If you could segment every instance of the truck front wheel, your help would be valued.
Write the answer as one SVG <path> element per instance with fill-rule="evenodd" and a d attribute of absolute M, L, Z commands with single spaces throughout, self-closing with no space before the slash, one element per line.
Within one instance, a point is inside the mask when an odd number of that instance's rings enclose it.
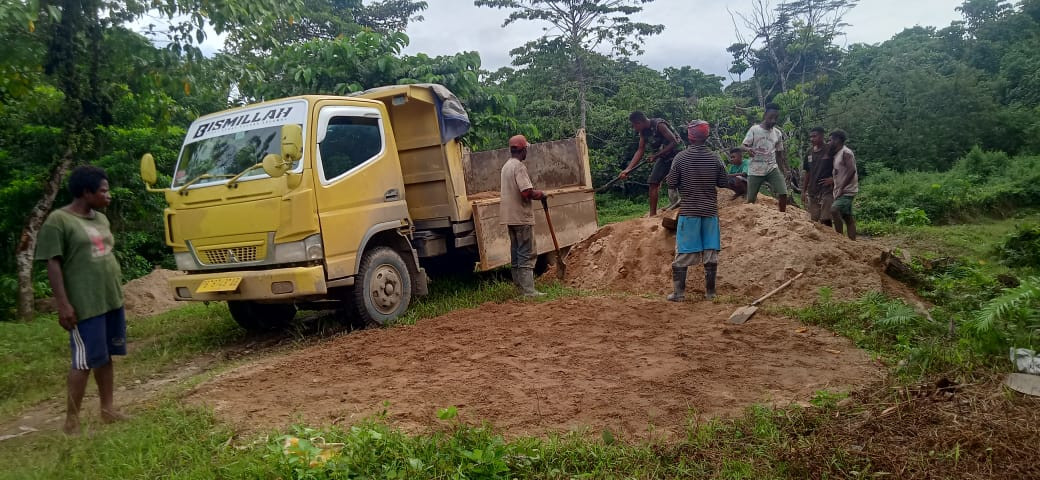
<path fill-rule="evenodd" d="M 227 301 L 228 307 L 232 317 L 241 327 L 251 332 L 270 331 L 284 328 L 288 326 L 296 314 L 296 308 L 294 304 L 265 304 L 249 301 Z"/>
<path fill-rule="evenodd" d="M 412 294 L 412 279 L 408 267 L 399 253 L 389 247 L 378 247 L 366 252 L 362 259 L 354 289 L 355 305 L 361 319 L 367 325 L 384 325 L 402 315 L 408 308 Z"/>

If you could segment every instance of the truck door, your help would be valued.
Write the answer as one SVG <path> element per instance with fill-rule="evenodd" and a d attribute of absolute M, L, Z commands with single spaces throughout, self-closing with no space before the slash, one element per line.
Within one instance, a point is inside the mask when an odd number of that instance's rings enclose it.
<path fill-rule="evenodd" d="M 372 106 L 323 106 L 319 104 L 315 172 L 318 185 L 316 196 L 329 280 L 355 274 L 362 241 L 374 227 L 407 219 L 408 215 L 404 195 L 404 183 L 393 137 L 384 114 L 379 108 Z"/>

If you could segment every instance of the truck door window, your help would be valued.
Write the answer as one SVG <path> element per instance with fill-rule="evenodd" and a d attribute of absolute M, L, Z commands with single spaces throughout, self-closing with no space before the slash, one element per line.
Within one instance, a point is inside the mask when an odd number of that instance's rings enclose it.
<path fill-rule="evenodd" d="M 326 134 L 319 147 L 323 176 L 326 181 L 331 181 L 344 175 L 377 156 L 382 150 L 384 144 L 378 118 L 351 116 L 338 116 L 330 119 L 326 130 Z"/>

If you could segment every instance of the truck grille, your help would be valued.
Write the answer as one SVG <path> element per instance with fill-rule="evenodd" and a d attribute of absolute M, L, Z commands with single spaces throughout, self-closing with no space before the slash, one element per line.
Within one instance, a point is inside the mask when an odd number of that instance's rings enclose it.
<path fill-rule="evenodd" d="M 203 250 L 200 260 L 204 260 L 206 264 L 213 265 L 236 263 L 246 263 L 258 261 L 258 247 L 254 246 L 246 246 L 244 247 L 220 248 L 207 250 Z"/>

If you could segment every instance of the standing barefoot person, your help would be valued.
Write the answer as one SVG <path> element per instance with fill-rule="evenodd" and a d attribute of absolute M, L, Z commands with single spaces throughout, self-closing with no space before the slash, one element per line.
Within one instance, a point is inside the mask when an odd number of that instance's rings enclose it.
<path fill-rule="evenodd" d="M 830 134 L 831 148 L 833 155 L 833 177 L 831 181 L 833 185 L 833 202 L 831 206 L 831 215 L 835 230 L 840 234 L 843 234 L 843 223 L 847 228 L 847 235 L 852 240 L 856 240 L 857 233 L 855 220 L 853 214 L 853 200 L 858 191 L 858 175 L 855 156 L 852 150 L 845 146 L 847 135 L 843 130 L 836 130 Z"/>
<path fill-rule="evenodd" d="M 650 207 L 649 216 L 656 216 L 660 186 L 671 168 L 672 160 L 678 152 L 682 150 L 682 142 L 666 120 L 659 118 L 648 118 L 643 112 L 635 111 L 630 114 L 629 119 L 632 127 L 639 135 L 639 142 L 637 150 L 627 167 L 618 176 L 624 180 L 639 165 L 648 147 L 652 150 L 657 150 L 646 160 L 654 165 L 648 179 L 649 187 L 649 201 Z"/>
<path fill-rule="evenodd" d="M 48 277 L 57 305 L 59 324 L 69 332 L 72 365 L 67 378 L 67 414 L 64 426 L 65 434 L 75 435 L 80 432 L 79 412 L 92 369 L 99 393 L 102 420 L 108 423 L 126 418 L 113 405 L 114 373 L 111 355 L 126 355 L 126 328 L 120 266 L 113 252 L 114 240 L 107 217 L 97 210 L 108 206 L 111 201 L 107 176 L 102 169 L 90 166 L 76 167 L 69 177 L 68 188 L 74 199 L 70 204 L 51 212 L 39 231 L 35 259 L 47 262 Z"/>

